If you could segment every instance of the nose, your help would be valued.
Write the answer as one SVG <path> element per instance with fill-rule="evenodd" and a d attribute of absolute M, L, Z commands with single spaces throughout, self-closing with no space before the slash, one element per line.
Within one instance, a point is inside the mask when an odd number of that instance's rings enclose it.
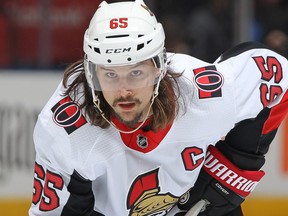
<path fill-rule="evenodd" d="M 132 94 L 131 88 L 130 88 L 128 83 L 126 79 L 124 78 L 122 78 L 119 83 L 119 92 L 120 96 L 125 97 Z"/>
<path fill-rule="evenodd" d="M 126 97 L 132 95 L 132 90 L 124 87 L 121 87 L 119 90 L 119 94 L 120 96 L 125 98 Z"/>

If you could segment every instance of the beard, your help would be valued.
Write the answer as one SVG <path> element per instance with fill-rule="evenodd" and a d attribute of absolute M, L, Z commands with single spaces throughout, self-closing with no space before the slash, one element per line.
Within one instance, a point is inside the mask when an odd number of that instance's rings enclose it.
<path fill-rule="evenodd" d="M 136 127 L 139 122 L 142 118 L 143 114 L 143 112 L 139 113 L 137 113 L 135 117 L 131 120 L 128 121 L 123 119 L 121 116 L 114 111 L 113 110 L 114 114 L 114 115 L 119 121 L 120 122 L 132 129 Z"/>
<path fill-rule="evenodd" d="M 128 121 L 124 119 L 117 113 L 112 109 L 115 116 L 119 121 L 130 128 L 134 128 L 139 122 L 142 118 L 143 114 L 143 112 L 137 113 L 133 119 Z M 118 98 L 113 101 L 112 107 L 114 107 L 116 106 L 118 102 L 133 102 L 140 106 L 141 102 L 140 100 L 136 98 L 136 99 L 129 96 L 125 98 L 123 97 Z"/>

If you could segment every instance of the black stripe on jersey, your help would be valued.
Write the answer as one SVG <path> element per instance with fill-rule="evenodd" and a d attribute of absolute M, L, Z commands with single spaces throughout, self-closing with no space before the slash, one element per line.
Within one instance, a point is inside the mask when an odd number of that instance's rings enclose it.
<path fill-rule="evenodd" d="M 61 216 L 104 216 L 104 215 L 98 212 L 94 211 L 94 205 L 95 201 L 94 196 L 92 189 L 92 182 L 83 178 L 76 171 L 75 170 L 71 176 L 71 179 L 67 188 L 70 193 L 70 195 L 67 202 L 64 207 L 62 211 Z"/>
<path fill-rule="evenodd" d="M 242 53 L 251 49 L 263 48 L 267 48 L 268 47 L 263 44 L 258 42 L 246 42 L 242 43 L 233 47 L 222 54 L 219 62 L 220 62 L 224 61 L 230 58 L 238 55 Z"/>
<path fill-rule="evenodd" d="M 271 108 L 266 107 L 259 113 L 255 119 L 247 119 L 240 122 L 228 133 L 225 139 L 234 148 L 245 152 L 254 154 L 263 155 L 267 153 L 269 149 L 270 144 L 274 138 L 281 123 L 286 116 L 288 112 L 288 90 L 279 103 Z"/>
<path fill-rule="evenodd" d="M 270 144 L 276 135 L 277 129 L 270 132 L 266 134 L 262 134 L 263 128 L 265 123 L 268 119 L 270 115 L 271 108 L 264 108 L 258 115 L 255 119 L 247 119 L 240 122 L 228 133 L 225 139 L 233 148 L 249 153 L 254 154 L 258 154 L 263 155 L 267 153 Z"/>
<path fill-rule="evenodd" d="M 259 170 L 263 166 L 265 162 L 265 158 L 264 156 L 267 152 L 271 143 L 275 136 L 277 131 L 277 128 L 273 130 L 266 134 L 262 134 L 262 130 L 267 119 L 268 119 L 271 109 L 265 107 L 255 119 L 247 119 L 240 122 L 227 134 L 224 141 L 219 141 L 216 146 L 231 162 L 239 168 L 245 170 Z"/>

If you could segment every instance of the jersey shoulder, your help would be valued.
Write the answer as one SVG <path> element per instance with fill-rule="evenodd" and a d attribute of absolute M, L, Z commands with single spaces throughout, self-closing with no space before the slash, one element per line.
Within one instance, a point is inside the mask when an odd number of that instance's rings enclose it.
<path fill-rule="evenodd" d="M 215 61 L 218 62 L 218 63 L 241 54 L 247 51 L 255 49 L 268 49 L 268 47 L 264 44 L 258 42 L 252 41 L 247 41 L 249 42 L 244 42 L 237 45 L 231 48 L 226 51 Z"/>
<path fill-rule="evenodd" d="M 74 170 L 75 170 L 83 176 L 89 179 L 99 174 L 90 172 L 92 166 L 101 166 L 100 164 L 104 162 L 113 155 L 122 151 L 122 147 L 119 143 L 119 134 L 112 128 L 102 129 L 99 127 L 92 125 L 88 118 L 85 115 L 83 110 L 81 110 L 78 103 L 68 96 L 63 96 L 63 87 L 59 85 L 59 87 L 47 103 L 39 115 L 34 131 L 33 137 L 37 155 L 39 157 L 51 164 L 54 168 L 56 167 L 68 174 L 72 174 Z"/>

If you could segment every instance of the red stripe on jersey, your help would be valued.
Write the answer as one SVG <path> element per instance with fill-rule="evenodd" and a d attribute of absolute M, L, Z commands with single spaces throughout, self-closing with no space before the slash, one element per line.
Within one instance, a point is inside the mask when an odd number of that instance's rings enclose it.
<path fill-rule="evenodd" d="M 269 116 L 263 127 L 262 134 L 267 134 L 272 131 L 278 128 L 288 112 L 288 91 L 286 91 L 286 92 L 282 99 L 280 103 L 275 106 L 271 108 L 271 111 Z"/>

